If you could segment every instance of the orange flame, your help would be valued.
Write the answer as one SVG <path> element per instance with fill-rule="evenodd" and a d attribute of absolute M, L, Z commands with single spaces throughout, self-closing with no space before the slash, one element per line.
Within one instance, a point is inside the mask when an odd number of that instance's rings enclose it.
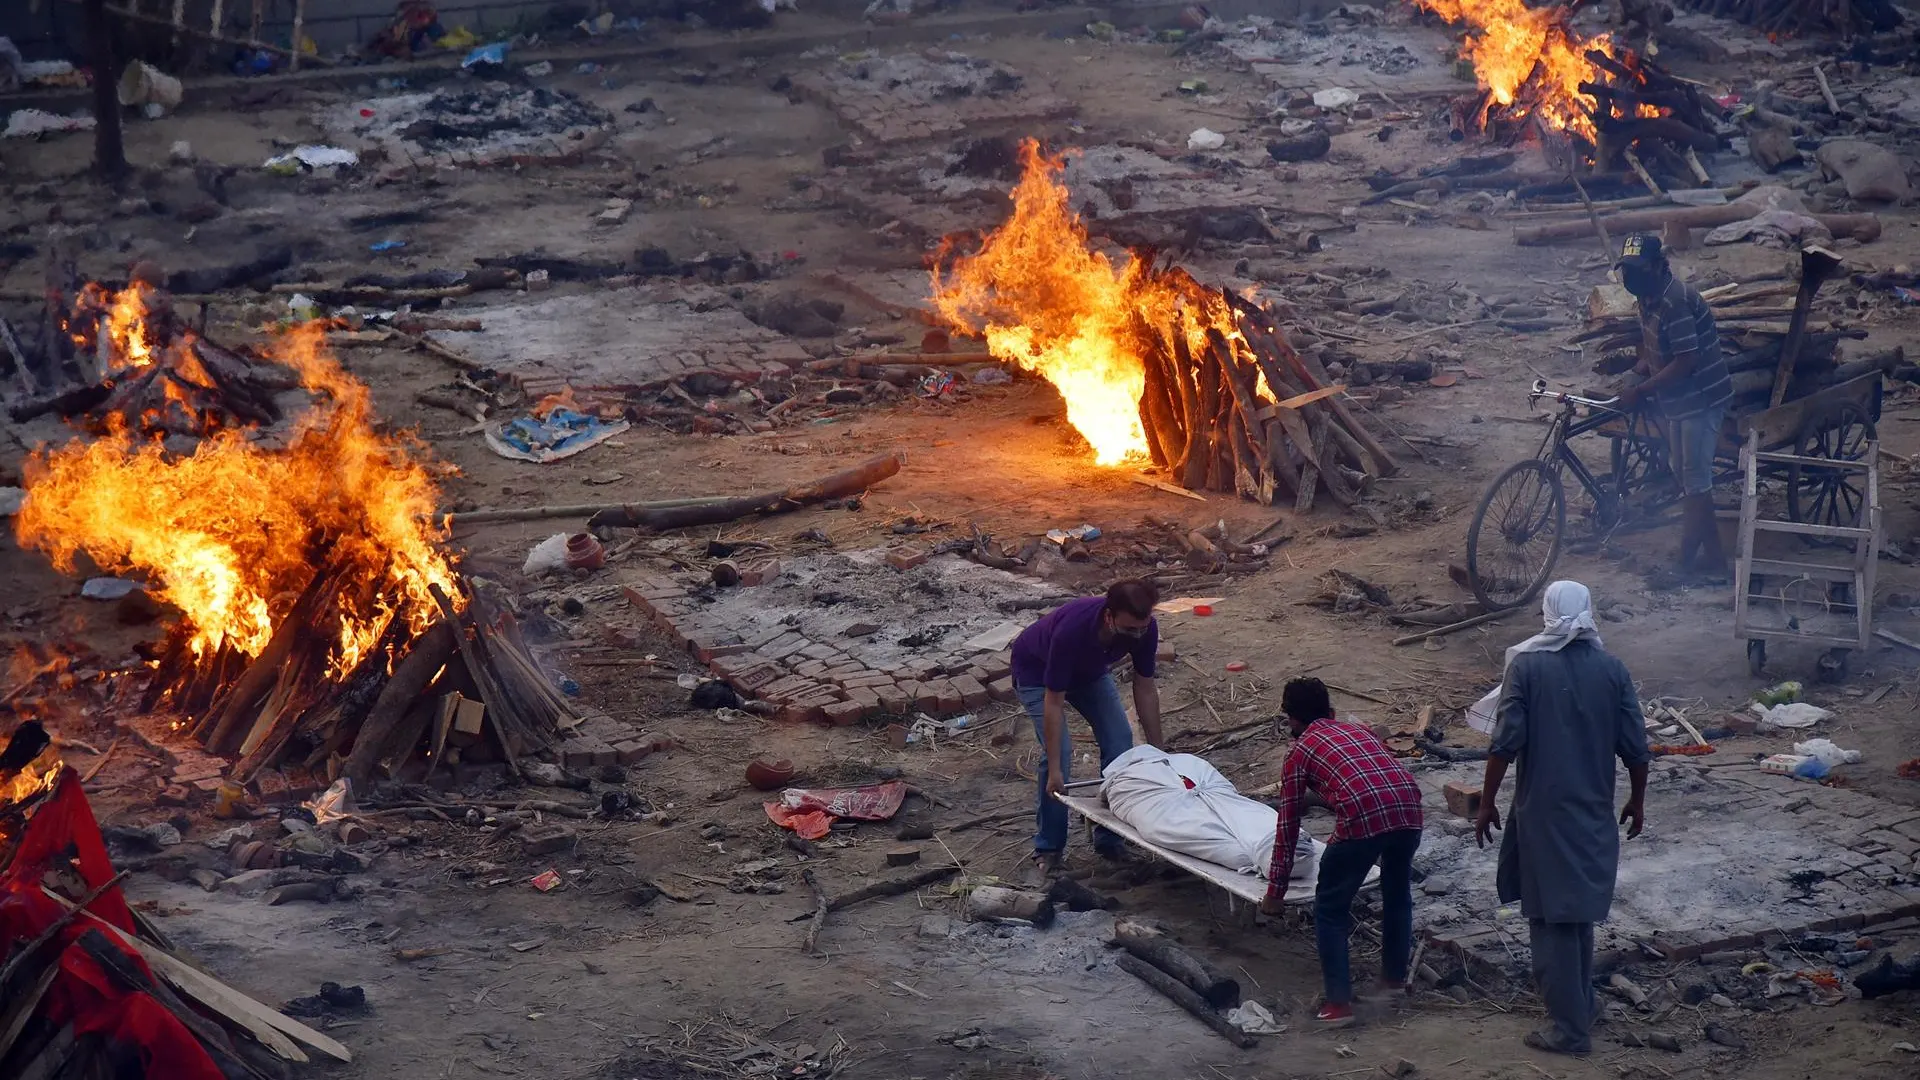
<path fill-rule="evenodd" d="M 1023 144 L 1024 175 L 1013 193 L 1013 216 L 972 255 L 959 257 L 942 271 L 949 252 L 942 250 L 932 274 L 932 298 L 941 317 L 967 331 L 983 330 L 992 354 L 1045 377 L 1063 396 L 1068 420 L 1092 446 L 1097 464 L 1117 465 L 1148 450 L 1138 405 L 1146 381 L 1141 356 L 1129 342 L 1134 315 L 1144 304 L 1169 308 L 1171 297 L 1145 295 L 1132 274 L 1089 246 L 1085 227 L 1069 204 L 1069 191 L 1058 179 L 1064 160 L 1045 157 L 1031 139 Z"/>
<path fill-rule="evenodd" d="M 297 372 L 305 388 L 323 401 L 298 419 L 284 449 L 265 449 L 237 430 L 214 431 L 188 456 L 170 456 L 158 441 L 140 443 L 115 416 L 105 437 L 37 455 L 29 462 L 27 494 L 15 524 L 20 543 L 45 551 L 60 569 L 71 572 L 83 552 L 107 572 L 144 575 L 155 583 L 157 597 L 181 609 L 191 631 L 188 647 L 201 658 L 224 646 L 257 657 L 316 571 L 341 577 L 330 665 L 335 676 L 349 671 L 373 648 L 394 618 L 404 618 L 415 633 L 430 627 L 438 611 L 430 585 L 454 594 L 455 574 L 440 544 L 446 534 L 429 523 L 438 492 L 425 467 L 407 453 L 414 444 L 375 431 L 370 393 L 324 352 L 324 325 L 315 321 L 276 340 L 270 354 Z"/>
<path fill-rule="evenodd" d="M 1452 23 L 1463 23 L 1471 28 L 1460 53 L 1473 64 L 1478 85 L 1489 92 L 1490 105 L 1533 112 L 1549 127 L 1594 141 L 1598 135 L 1586 111 L 1597 106 L 1596 100 L 1578 90 L 1581 83 L 1599 81 L 1602 72 L 1584 55 L 1595 48 L 1611 58 L 1617 55 L 1609 35 L 1583 38 L 1565 24 L 1567 10 L 1557 7 L 1528 8 L 1524 0 L 1414 0 L 1417 5 Z"/>

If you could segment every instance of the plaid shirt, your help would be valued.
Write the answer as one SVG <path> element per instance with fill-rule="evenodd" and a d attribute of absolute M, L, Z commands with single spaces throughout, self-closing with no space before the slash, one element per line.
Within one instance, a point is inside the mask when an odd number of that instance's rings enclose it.
<path fill-rule="evenodd" d="M 1423 829 L 1422 795 L 1412 775 L 1368 728 L 1355 724 L 1328 718 L 1315 721 L 1297 741 L 1283 764 L 1277 826 L 1267 897 L 1276 901 L 1284 897 L 1293 866 L 1295 846 L 1299 838 L 1306 791 L 1311 786 L 1333 809 L 1337 818 L 1331 841 L 1364 839 L 1399 830 Z"/>

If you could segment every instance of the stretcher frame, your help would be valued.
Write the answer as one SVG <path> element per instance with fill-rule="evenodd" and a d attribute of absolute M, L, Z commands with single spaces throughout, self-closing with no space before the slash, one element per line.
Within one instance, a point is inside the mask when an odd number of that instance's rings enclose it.
<path fill-rule="evenodd" d="M 1166 848 L 1149 841 L 1104 804 L 1099 796 L 1075 796 L 1062 793 L 1055 796 L 1069 811 L 1113 832 L 1128 843 L 1180 868 L 1225 891 L 1231 896 L 1257 906 L 1264 900 L 1267 890 L 1267 880 L 1257 875 L 1241 873 L 1229 867 Z M 1317 839 L 1313 841 L 1314 857 L 1303 874 L 1298 866 L 1288 886 L 1284 902 L 1294 906 L 1305 905 L 1314 898 L 1317 887 L 1319 858 L 1326 845 Z M 1362 888 L 1377 887 L 1381 869 L 1376 865 L 1370 869 Z"/>

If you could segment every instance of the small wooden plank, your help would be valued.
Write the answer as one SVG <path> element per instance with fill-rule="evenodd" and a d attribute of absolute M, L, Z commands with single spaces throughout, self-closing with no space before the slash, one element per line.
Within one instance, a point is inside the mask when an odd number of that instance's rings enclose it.
<path fill-rule="evenodd" d="M 0 1061 L 5 1059 L 27 1023 L 37 1008 L 41 999 L 61 970 L 56 955 L 32 988 L 26 993 L 8 1005 L 8 1010 L 0 1024 Z"/>
<path fill-rule="evenodd" d="M 1884 629 L 1875 629 L 1874 636 L 1895 644 L 1900 645 L 1920 653 L 1920 642 L 1916 642 L 1892 631 Z"/>
<path fill-rule="evenodd" d="M 1276 418 L 1280 409 L 1298 409 L 1340 393 L 1344 393 L 1347 388 L 1345 384 L 1335 384 L 1295 395 L 1271 405 L 1265 406 L 1255 413 L 1256 418 L 1262 422 Z"/>
<path fill-rule="evenodd" d="M 1130 475 L 1127 479 L 1134 483 L 1156 489 L 1164 492 L 1199 501 L 1206 502 L 1205 497 L 1193 491 L 1168 483 L 1137 475 Z"/>

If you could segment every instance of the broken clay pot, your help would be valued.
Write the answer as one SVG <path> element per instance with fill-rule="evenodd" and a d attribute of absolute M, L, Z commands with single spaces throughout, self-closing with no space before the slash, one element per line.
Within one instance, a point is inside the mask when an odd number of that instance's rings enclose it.
<path fill-rule="evenodd" d="M 784 759 L 771 763 L 760 760 L 755 760 L 747 766 L 745 776 L 748 783 L 757 790 L 772 792 L 781 789 L 791 782 L 796 774 L 796 769 L 791 761 Z"/>
<path fill-rule="evenodd" d="M 570 536 L 567 542 L 565 560 L 567 567 L 578 570 L 596 570 L 604 566 L 606 555 L 604 546 L 594 537 L 586 532 Z"/>

